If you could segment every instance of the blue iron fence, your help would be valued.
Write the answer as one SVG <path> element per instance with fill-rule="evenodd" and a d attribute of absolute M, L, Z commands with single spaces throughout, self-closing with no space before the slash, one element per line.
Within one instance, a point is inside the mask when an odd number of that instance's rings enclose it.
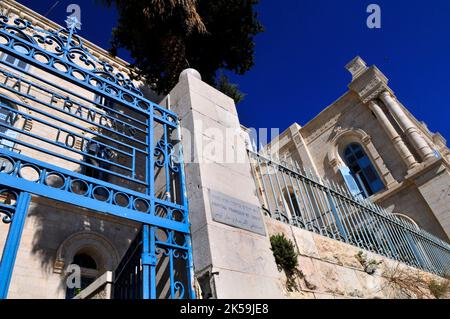
<path fill-rule="evenodd" d="M 130 246 L 117 268 L 115 272 L 114 289 L 114 299 L 141 299 L 146 285 L 150 287 L 156 298 L 163 299 L 181 299 L 189 297 L 189 292 L 187 289 L 190 285 L 190 272 L 188 242 L 189 238 L 183 234 L 172 230 L 155 227 L 144 226 Z M 153 274 L 146 277 L 152 280 L 156 280 L 156 285 L 146 281 L 144 274 L 146 271 Z M 148 253 L 154 249 L 153 255 Z"/>
<path fill-rule="evenodd" d="M 142 231 L 139 233 L 131 244 L 115 271 L 114 278 L 113 293 L 114 299 L 141 299 L 143 294 L 142 273 L 143 268 L 142 263 L 143 237 Z"/>
<path fill-rule="evenodd" d="M 269 157 L 249 151 L 249 155 L 254 173 L 255 181 L 259 191 L 259 197 L 266 215 L 278 220 L 335 240 L 341 241 L 404 263 L 417 268 L 440 275 L 450 275 L 450 245 L 416 226 L 388 212 L 368 199 L 356 198 L 345 188 L 337 184 L 315 176 L 310 172 L 303 170 L 295 163 L 281 163 Z"/>
<path fill-rule="evenodd" d="M 140 278 L 142 282 L 141 298 L 156 298 L 158 257 L 162 251 L 168 259 L 168 287 L 170 294 L 164 296 L 191 298 L 195 297 L 192 287 L 192 263 L 188 215 L 182 156 L 179 140 L 179 121 L 176 114 L 146 99 L 137 84 L 106 61 L 95 56 L 85 47 L 73 24 L 59 30 L 46 30 L 32 25 L 28 20 L 0 14 L 0 189 L 18 195 L 20 205 L 11 209 L 2 198 L 0 212 L 10 224 L 9 236 L 2 255 L 0 299 L 6 297 L 12 270 L 31 194 L 40 196 L 142 223 L 144 238 L 140 254 L 143 271 Z M 168 234 L 165 242 L 155 238 L 160 232 Z M 179 259 L 185 261 L 184 269 L 178 268 Z"/>
<path fill-rule="evenodd" d="M 8 234 L 4 249 L 4 251 L 10 252 L 6 254 L 2 254 L 0 265 L 0 296 L 6 296 L 9 287 L 10 279 L 12 275 L 14 265 L 27 213 L 27 208 L 29 204 L 31 197 L 29 193 L 23 192 L 9 188 L 0 189 L 0 215 L 3 215 L 2 222 L 11 225 Z"/>

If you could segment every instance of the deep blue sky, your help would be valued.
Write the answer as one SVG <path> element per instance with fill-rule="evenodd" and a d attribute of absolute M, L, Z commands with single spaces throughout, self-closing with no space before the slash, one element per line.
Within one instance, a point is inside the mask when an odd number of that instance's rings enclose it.
<path fill-rule="evenodd" d="M 256 66 L 244 76 L 232 76 L 232 80 L 238 83 L 243 91 L 248 94 L 244 102 L 238 105 L 241 123 L 249 127 L 277 127 L 283 130 L 294 122 L 305 124 L 323 109 L 345 93 L 352 76 L 343 68 L 355 55 L 360 55 L 369 65 L 376 64 L 389 78 L 391 87 L 402 102 L 418 119 L 426 122 L 431 130 L 441 132 L 445 138 L 450 138 L 450 0 L 373 0 L 369 1 L 357 0 L 262 0 L 257 8 L 260 19 L 266 28 L 266 32 L 256 37 Z M 66 14 L 66 6 L 71 3 L 80 4 L 82 11 L 82 36 L 103 47 L 108 49 L 111 29 L 115 24 L 117 17 L 116 13 L 99 5 L 93 0 L 61 0 L 47 17 L 63 25 Z M 382 9 L 382 28 L 377 30 L 366 28 L 366 8 L 371 3 L 378 3 Z M 57 0 L 20 0 L 19 2 L 42 14 L 47 12 Z M 129 56 L 125 53 L 121 53 L 124 58 Z"/>

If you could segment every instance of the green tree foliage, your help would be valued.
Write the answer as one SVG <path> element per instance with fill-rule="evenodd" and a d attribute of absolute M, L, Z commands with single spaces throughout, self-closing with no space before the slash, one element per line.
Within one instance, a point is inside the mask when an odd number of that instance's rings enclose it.
<path fill-rule="evenodd" d="M 217 89 L 219 90 L 230 97 L 235 101 L 235 104 L 238 104 L 243 101 L 246 95 L 246 94 L 241 92 L 238 85 L 230 82 L 228 77 L 225 75 L 221 74 L 218 81 L 217 85 Z"/>
<path fill-rule="evenodd" d="M 119 15 L 118 25 L 113 30 L 110 52 L 115 55 L 120 47 L 129 50 L 134 61 L 138 76 L 142 76 L 159 93 L 168 93 L 177 82 L 180 72 L 187 67 L 195 68 L 200 72 L 204 81 L 214 86 L 219 84 L 216 77 L 217 71 L 223 69 L 232 71 L 240 75 L 249 70 L 254 64 L 254 36 L 263 30 L 254 8 L 259 0 L 99 0 L 107 5 L 116 7 Z"/>

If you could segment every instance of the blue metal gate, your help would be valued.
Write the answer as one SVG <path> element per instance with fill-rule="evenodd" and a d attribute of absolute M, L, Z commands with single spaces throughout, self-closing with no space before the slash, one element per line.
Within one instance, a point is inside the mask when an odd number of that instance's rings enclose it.
<path fill-rule="evenodd" d="M 192 259 L 183 166 L 179 134 L 179 121 L 176 114 L 146 99 L 141 91 L 130 78 L 119 72 L 109 63 L 93 55 L 86 47 L 76 32 L 76 21 L 68 22 L 68 27 L 58 30 L 45 30 L 33 25 L 27 20 L 0 15 L 0 166 L 0 213 L 9 230 L 0 265 L 0 298 L 6 298 L 15 260 L 31 196 L 40 196 L 142 223 L 142 243 L 139 247 L 142 272 L 142 290 L 134 296 L 146 299 L 160 297 L 175 298 L 195 298 L 192 286 Z M 157 295 L 156 268 L 161 257 L 167 259 L 169 294 Z"/>
<path fill-rule="evenodd" d="M 125 254 L 115 271 L 114 276 L 114 286 L 113 293 L 114 299 L 141 299 L 144 288 L 145 281 L 142 280 L 146 271 L 153 272 L 150 274 L 156 278 L 156 286 L 153 287 L 155 296 L 160 299 L 179 298 L 185 294 L 185 285 L 182 283 L 187 281 L 184 259 L 177 256 L 182 252 L 176 242 L 183 239 L 175 237 L 173 241 L 167 241 L 167 234 L 160 228 L 151 227 L 147 228 L 143 227 Z M 150 261 L 145 260 L 141 252 L 153 248 L 155 259 Z M 141 265 L 154 263 L 156 267 L 147 269 Z"/>

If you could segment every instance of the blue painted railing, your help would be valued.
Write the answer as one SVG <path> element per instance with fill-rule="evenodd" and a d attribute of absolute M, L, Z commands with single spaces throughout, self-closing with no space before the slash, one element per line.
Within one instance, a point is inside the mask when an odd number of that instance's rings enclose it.
<path fill-rule="evenodd" d="M 31 199 L 30 193 L 20 192 L 19 190 L 7 189 L 0 189 L 0 215 L 3 215 L 2 222 L 10 225 L 4 249 L 4 252 L 1 257 L 0 266 L 0 296 L 6 296 L 8 292 L 9 287 L 20 242 L 25 221 L 27 214 L 27 209 Z"/>
<path fill-rule="evenodd" d="M 192 288 L 190 272 L 192 269 L 191 262 L 189 258 L 189 238 L 190 237 L 172 230 L 148 226 L 144 226 L 135 238 L 116 269 L 113 291 L 114 299 L 141 299 L 149 292 L 149 298 L 170 299 L 180 299 L 187 298 L 194 293 L 188 290 Z M 156 280 L 156 283 L 149 282 L 145 279 L 150 277 L 150 280 Z"/>
<path fill-rule="evenodd" d="M 142 299 L 143 294 L 142 271 L 143 273 L 142 262 L 143 240 L 142 230 L 140 231 L 129 247 L 127 251 L 116 269 L 114 275 L 113 293 L 114 299 Z"/>
<path fill-rule="evenodd" d="M 335 240 L 341 241 L 352 245 L 387 257 L 417 268 L 443 276 L 450 275 L 450 245 L 413 224 L 402 219 L 388 212 L 383 208 L 366 199 L 354 197 L 346 188 L 313 175 L 303 170 L 294 162 L 282 163 L 268 156 L 249 151 L 249 155 L 252 165 L 256 184 L 259 190 L 259 197 L 266 215 L 278 220 Z"/>

